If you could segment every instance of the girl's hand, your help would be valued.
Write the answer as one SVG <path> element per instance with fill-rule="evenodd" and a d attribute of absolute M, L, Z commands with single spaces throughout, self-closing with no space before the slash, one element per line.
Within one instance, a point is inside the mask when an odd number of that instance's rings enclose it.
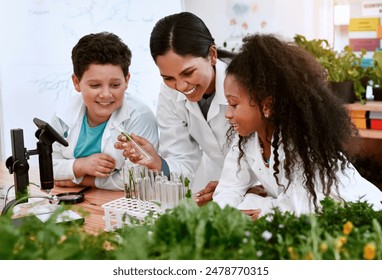
<path fill-rule="evenodd" d="M 195 198 L 194 201 L 198 204 L 196 205 L 201 206 L 212 200 L 212 197 L 215 190 L 218 184 L 218 181 L 210 181 L 203 190 L 200 191 L 195 194 Z M 246 193 L 251 193 L 259 195 L 263 197 L 267 197 L 267 193 L 264 189 L 262 185 L 255 185 L 257 186 L 250 187 L 247 191 Z"/>
<path fill-rule="evenodd" d="M 160 157 L 156 151 L 153 145 L 146 139 L 142 137 L 132 134 L 130 135 L 132 139 L 142 147 L 151 157 L 151 159 L 147 159 L 142 155 L 139 152 L 135 147 L 132 142 L 128 141 L 125 136 L 121 134 L 117 137 L 119 141 L 114 144 L 114 147 L 117 149 L 123 150 L 123 155 L 127 158 L 133 163 L 145 166 L 152 170 L 156 170 L 160 171 L 162 167 L 162 162 Z"/>
<path fill-rule="evenodd" d="M 247 193 L 251 193 L 256 194 L 260 196 L 265 197 L 267 196 L 267 193 L 262 185 L 257 185 L 252 187 L 247 190 Z"/>

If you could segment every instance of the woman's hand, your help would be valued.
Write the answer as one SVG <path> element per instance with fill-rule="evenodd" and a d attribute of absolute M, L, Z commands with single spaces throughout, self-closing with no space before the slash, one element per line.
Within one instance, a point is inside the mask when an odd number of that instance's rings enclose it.
<path fill-rule="evenodd" d="M 151 157 L 151 159 L 148 159 L 139 153 L 139 152 L 135 147 L 133 143 L 127 140 L 127 138 L 123 135 L 121 133 L 118 137 L 118 142 L 115 143 L 114 146 L 117 149 L 123 150 L 123 156 L 124 156 L 134 163 L 148 167 L 149 169 L 156 170 L 160 171 L 162 167 L 162 162 L 160 157 L 156 151 L 153 145 L 146 139 L 142 137 L 132 134 L 130 135 L 132 139 L 142 147 Z"/>
<path fill-rule="evenodd" d="M 212 197 L 218 183 L 218 181 L 210 181 L 203 190 L 200 191 L 195 194 L 195 198 L 194 201 L 198 204 L 196 205 L 201 206 L 205 204 L 210 201 L 212 201 Z"/>
<path fill-rule="evenodd" d="M 261 209 L 250 209 L 246 210 L 241 210 L 243 213 L 249 216 L 250 216 L 251 220 L 253 221 L 257 220 L 261 212 Z"/>

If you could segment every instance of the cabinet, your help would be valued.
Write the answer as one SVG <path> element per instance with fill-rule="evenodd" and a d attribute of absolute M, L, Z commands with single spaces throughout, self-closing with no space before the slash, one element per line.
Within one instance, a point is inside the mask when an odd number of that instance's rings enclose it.
<path fill-rule="evenodd" d="M 348 104 L 346 105 L 350 111 L 362 110 L 367 111 L 381 111 L 382 113 L 382 101 L 367 101 L 367 103 L 363 105 L 364 104 L 356 103 Z M 382 130 L 363 129 L 359 129 L 360 136 L 364 138 L 377 139 L 382 139 Z"/>

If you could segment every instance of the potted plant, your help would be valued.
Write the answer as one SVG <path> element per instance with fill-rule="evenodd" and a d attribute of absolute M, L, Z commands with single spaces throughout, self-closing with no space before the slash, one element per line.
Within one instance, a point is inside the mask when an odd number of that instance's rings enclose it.
<path fill-rule="evenodd" d="M 294 37 L 294 42 L 309 52 L 320 61 L 320 59 L 324 57 L 329 58 L 329 60 L 333 59 L 335 55 L 335 53 L 330 46 L 329 42 L 327 40 L 323 39 L 317 39 L 307 40 L 305 36 L 298 34 L 297 33 Z"/>
<path fill-rule="evenodd" d="M 373 90 L 374 100 L 378 101 L 382 101 L 382 51 L 375 51 L 373 55 L 373 67 L 371 67 L 371 77 Z"/>
<path fill-rule="evenodd" d="M 367 51 L 362 50 L 360 56 L 356 55 L 349 46 L 345 46 L 341 52 L 335 52 L 335 57 L 321 57 L 320 62 L 328 71 L 328 78 L 332 85 L 334 91 L 347 103 L 353 103 L 356 99 L 362 103 L 366 102 L 366 84 L 369 78 L 370 68 L 362 66 L 362 60 Z"/>
<path fill-rule="evenodd" d="M 293 38 L 295 42 L 306 50 L 313 54 L 322 66 L 327 70 L 328 80 L 332 88 L 334 93 L 338 95 L 345 103 L 353 103 L 357 99 L 363 103 L 365 103 L 366 83 L 369 79 L 369 74 L 370 70 L 366 67 L 362 67 L 362 60 L 367 51 L 362 51 L 360 56 L 356 55 L 349 46 L 345 46 L 341 52 L 337 52 L 333 50 L 327 40 L 319 39 L 307 40 L 303 35 L 297 35 Z"/>

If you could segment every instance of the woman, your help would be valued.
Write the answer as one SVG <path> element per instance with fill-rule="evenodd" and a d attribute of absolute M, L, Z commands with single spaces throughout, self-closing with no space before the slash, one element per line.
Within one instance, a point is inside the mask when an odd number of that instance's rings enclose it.
<path fill-rule="evenodd" d="M 146 166 L 151 169 L 162 171 L 168 175 L 172 172 L 188 177 L 191 181 L 193 193 L 199 190 L 208 184 L 208 188 L 214 189 L 220 176 L 225 156 L 227 152 L 226 135 L 229 125 L 224 115 L 227 105 L 224 95 L 223 86 L 226 64 L 221 60 L 230 58 L 232 54 L 223 50 L 218 50 L 208 28 L 200 18 L 188 11 L 167 16 L 158 21 L 152 31 L 150 39 L 150 51 L 163 79 L 158 100 L 157 111 L 157 119 L 160 133 L 159 148 L 159 154 L 146 139 L 133 135 L 134 139 L 152 156 L 151 160 L 144 159 L 126 140 L 123 136 L 119 137 L 120 142 L 115 143 L 115 148 L 124 149 L 123 154 L 133 162 Z"/>

